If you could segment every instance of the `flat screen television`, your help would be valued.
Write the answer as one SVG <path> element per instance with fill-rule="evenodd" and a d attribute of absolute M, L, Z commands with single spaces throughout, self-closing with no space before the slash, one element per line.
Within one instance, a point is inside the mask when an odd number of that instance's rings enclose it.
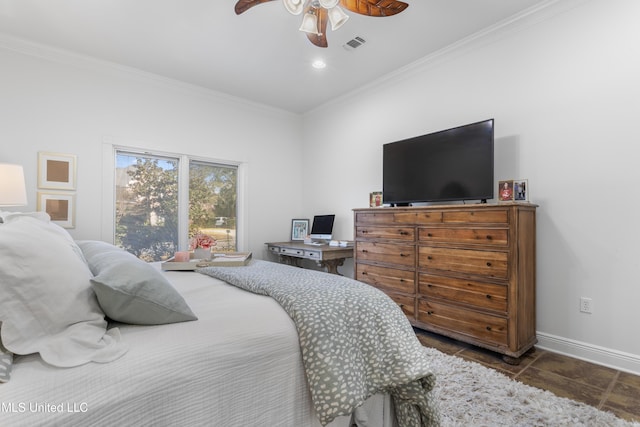
<path fill-rule="evenodd" d="M 494 197 L 494 119 L 487 120 L 383 145 L 383 203 L 395 206 L 405 206 L 413 203 L 476 200 L 483 202 Z"/>

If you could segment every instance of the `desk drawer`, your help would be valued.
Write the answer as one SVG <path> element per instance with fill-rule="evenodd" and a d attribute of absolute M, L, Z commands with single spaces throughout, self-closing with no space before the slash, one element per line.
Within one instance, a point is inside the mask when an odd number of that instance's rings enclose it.
<path fill-rule="evenodd" d="M 306 250 L 304 252 L 304 257 L 310 259 L 320 260 L 322 258 L 322 254 L 320 251 Z"/>
<path fill-rule="evenodd" d="M 288 255 L 292 256 L 303 257 L 305 252 L 305 251 L 301 249 L 287 248 L 280 248 L 280 252 L 278 252 L 282 255 Z"/>

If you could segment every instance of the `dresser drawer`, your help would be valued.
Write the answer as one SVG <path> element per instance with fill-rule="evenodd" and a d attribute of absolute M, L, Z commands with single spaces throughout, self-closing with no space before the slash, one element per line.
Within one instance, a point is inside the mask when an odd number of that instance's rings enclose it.
<path fill-rule="evenodd" d="M 415 298 L 405 295 L 392 292 L 385 292 L 402 310 L 404 314 L 408 317 L 410 321 L 415 321 Z"/>
<path fill-rule="evenodd" d="M 363 241 L 356 241 L 355 246 L 355 253 L 356 261 L 362 261 L 360 260 L 415 267 L 415 246 L 409 245 Z"/>
<path fill-rule="evenodd" d="M 403 270 L 386 267 L 357 263 L 355 269 L 356 275 L 355 279 L 387 291 L 392 291 L 401 292 L 407 294 L 415 294 L 415 273 L 411 270 Z"/>
<path fill-rule="evenodd" d="M 508 254 L 505 252 L 441 248 L 426 246 L 420 246 L 418 250 L 418 263 L 420 270 L 424 271 L 435 270 L 442 270 L 483 276 L 503 279 L 507 279 L 508 275 Z"/>
<path fill-rule="evenodd" d="M 438 211 L 412 211 L 392 212 L 381 209 L 375 212 L 357 212 L 355 216 L 355 221 L 357 225 L 373 225 L 378 224 L 382 225 L 397 224 L 410 224 L 433 223 L 442 223 L 442 212 Z"/>
<path fill-rule="evenodd" d="M 379 239 L 388 239 L 408 241 L 415 241 L 415 227 L 390 227 L 368 226 L 358 226 L 356 229 L 356 238 Z"/>
<path fill-rule="evenodd" d="M 478 210 L 467 210 L 444 212 L 443 217 L 443 223 L 481 223 L 486 224 L 491 223 L 506 224 L 510 221 L 507 209 L 497 210 L 476 209 Z"/>
<path fill-rule="evenodd" d="M 500 317 L 435 302 L 419 298 L 417 318 L 419 322 L 445 329 L 490 343 L 503 346 L 507 344 L 507 319 Z"/>
<path fill-rule="evenodd" d="M 455 244 L 472 244 L 476 245 L 480 244 L 490 246 L 508 246 L 508 229 L 504 228 L 434 228 L 425 227 L 419 228 L 418 237 L 420 242 Z"/>
<path fill-rule="evenodd" d="M 506 313 L 508 308 L 507 299 L 507 286 L 455 278 L 432 275 L 421 273 L 419 276 L 418 293 L 428 299 L 433 298 L 445 299 L 474 306 L 480 308 Z"/>

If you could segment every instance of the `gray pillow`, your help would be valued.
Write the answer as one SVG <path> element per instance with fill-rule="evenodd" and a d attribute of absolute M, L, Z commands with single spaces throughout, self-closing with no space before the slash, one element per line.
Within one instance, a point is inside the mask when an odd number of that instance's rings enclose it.
<path fill-rule="evenodd" d="M 81 249 L 89 267 L 94 276 L 91 280 L 92 286 L 101 308 L 110 319 L 124 323 L 143 325 L 155 325 L 197 320 L 195 315 L 182 297 L 158 269 L 116 246 L 100 241 L 77 241 L 78 245 Z"/>

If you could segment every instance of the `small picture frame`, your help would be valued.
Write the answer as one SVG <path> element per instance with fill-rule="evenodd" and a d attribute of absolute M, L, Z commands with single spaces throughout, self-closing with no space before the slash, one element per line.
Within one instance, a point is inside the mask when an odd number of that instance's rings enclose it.
<path fill-rule="evenodd" d="M 291 236 L 291 241 L 304 241 L 306 237 L 309 233 L 309 219 L 292 219 Z"/>
<path fill-rule="evenodd" d="M 514 200 L 516 201 L 529 202 L 529 198 L 528 179 L 519 179 L 513 181 L 513 190 Z"/>
<path fill-rule="evenodd" d="M 64 228 L 75 228 L 75 193 L 63 192 L 37 192 L 37 210 L 45 212 L 50 216 L 51 221 L 59 225 Z"/>
<path fill-rule="evenodd" d="M 498 184 L 498 201 L 503 202 L 508 202 L 514 200 L 514 180 L 501 180 Z"/>
<path fill-rule="evenodd" d="M 382 192 L 380 191 L 375 191 L 377 192 L 372 192 L 370 193 L 369 202 L 369 206 L 372 207 L 380 207 L 383 205 Z"/>
<path fill-rule="evenodd" d="M 44 189 L 63 190 L 76 190 L 76 155 L 67 154 L 44 152 L 38 152 L 38 188 Z"/>

